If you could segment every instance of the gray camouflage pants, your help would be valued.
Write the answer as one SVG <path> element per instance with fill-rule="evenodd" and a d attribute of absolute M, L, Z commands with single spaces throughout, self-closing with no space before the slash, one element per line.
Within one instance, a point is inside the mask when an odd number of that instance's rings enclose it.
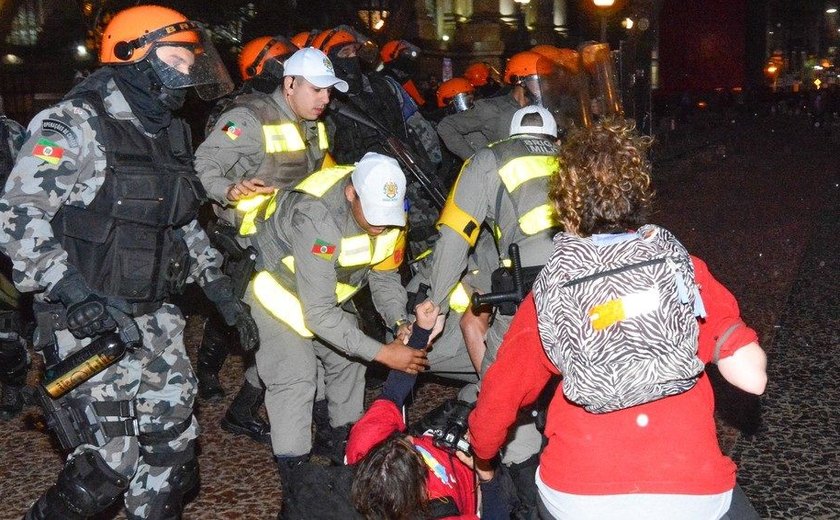
<path fill-rule="evenodd" d="M 154 433 L 168 430 L 187 421 L 189 426 L 174 439 L 150 446 L 141 446 L 137 437 L 122 436 L 113 438 L 100 448 L 89 444 L 81 445 L 69 456 L 68 460 L 88 450 L 96 450 L 111 468 L 130 479 L 130 485 L 124 499 L 126 509 L 136 517 L 147 518 L 150 503 L 157 494 L 168 490 L 171 466 L 153 466 L 145 462 L 143 453 L 160 454 L 173 454 L 186 450 L 199 433 L 198 423 L 192 415 L 197 384 L 183 341 L 185 322 L 180 310 L 171 304 L 164 304 L 158 311 L 135 319 L 143 335 L 143 345 L 133 352 L 127 352 L 122 359 L 71 391 L 70 397 L 88 397 L 94 401 L 135 400 L 140 433 Z M 78 349 L 89 340 L 78 340 L 65 330 L 56 333 L 61 358 Z"/>

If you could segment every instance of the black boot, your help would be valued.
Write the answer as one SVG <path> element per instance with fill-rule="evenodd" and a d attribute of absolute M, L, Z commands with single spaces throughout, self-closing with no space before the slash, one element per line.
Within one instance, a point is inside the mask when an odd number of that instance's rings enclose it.
<path fill-rule="evenodd" d="M 3 392 L 0 396 L 0 421 L 7 421 L 17 415 L 22 411 L 24 403 L 22 392 L 23 386 L 4 384 L 0 384 L 0 392 Z"/>
<path fill-rule="evenodd" d="M 259 416 L 259 409 L 263 402 L 264 395 L 263 390 L 252 386 L 246 381 L 233 401 L 221 423 L 222 429 L 235 434 L 244 434 L 259 442 L 270 444 L 270 426 Z"/>
<path fill-rule="evenodd" d="M 512 514 L 512 518 L 518 520 L 534 520 L 538 518 L 538 491 L 535 480 L 536 472 L 539 465 L 539 454 L 535 454 L 525 461 L 517 464 L 510 464 L 507 468 L 514 485 L 519 504 L 514 510 Z"/>
<path fill-rule="evenodd" d="M 221 322 L 219 317 L 212 315 L 205 324 L 203 340 L 198 350 L 196 373 L 198 380 L 198 394 L 200 398 L 212 402 L 218 402 L 222 400 L 225 394 L 219 380 L 218 375 L 226 359 L 228 352 L 228 346 L 231 342 L 236 340 L 228 327 Z"/>
<path fill-rule="evenodd" d="M 283 520 L 285 514 L 289 509 L 293 509 L 297 506 L 294 501 L 294 494 L 290 488 L 290 484 L 294 481 L 294 474 L 296 470 L 309 461 L 310 454 L 300 456 L 286 457 L 275 456 L 275 460 L 279 471 L 281 481 L 282 501 L 281 509 L 278 514 L 278 520 Z"/>
<path fill-rule="evenodd" d="M 340 466 L 344 464 L 345 454 L 347 441 L 352 424 L 348 424 L 334 428 L 327 425 L 328 429 L 320 435 L 316 432 L 315 442 L 313 444 L 313 454 L 327 458 L 332 465 Z"/>

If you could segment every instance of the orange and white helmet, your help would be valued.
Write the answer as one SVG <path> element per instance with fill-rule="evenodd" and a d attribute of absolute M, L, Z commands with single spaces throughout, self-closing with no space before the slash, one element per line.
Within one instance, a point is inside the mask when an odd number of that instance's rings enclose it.
<path fill-rule="evenodd" d="M 201 98 L 207 100 L 227 94 L 233 89 L 233 83 L 209 36 L 202 25 L 197 22 L 189 20 L 179 12 L 165 7 L 149 5 L 128 8 L 116 14 L 110 21 L 103 32 L 100 51 L 100 63 L 107 65 L 133 64 L 148 61 L 163 85 L 172 89 L 194 87 Z"/>

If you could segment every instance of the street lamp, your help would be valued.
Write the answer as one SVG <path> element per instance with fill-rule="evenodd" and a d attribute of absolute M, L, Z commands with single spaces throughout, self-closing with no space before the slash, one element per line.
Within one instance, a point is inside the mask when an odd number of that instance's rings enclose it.
<path fill-rule="evenodd" d="M 600 42 L 607 42 L 607 10 L 613 6 L 616 0 L 592 0 L 595 7 L 601 10 L 601 33 Z"/>

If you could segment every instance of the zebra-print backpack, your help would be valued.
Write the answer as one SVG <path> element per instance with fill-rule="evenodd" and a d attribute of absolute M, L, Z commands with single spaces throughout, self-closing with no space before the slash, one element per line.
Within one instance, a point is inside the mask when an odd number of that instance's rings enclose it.
<path fill-rule="evenodd" d="M 686 391 L 694 385 L 704 367 L 697 356 L 698 326 L 696 317 L 705 315 L 695 281 L 693 265 L 684 247 L 667 229 L 647 224 L 634 233 L 603 235 L 582 238 L 559 232 L 555 238 L 555 250 L 533 286 L 540 334 L 546 353 L 563 375 L 562 392 L 570 400 L 581 405 L 589 412 L 604 413 L 637 405 Z"/>

